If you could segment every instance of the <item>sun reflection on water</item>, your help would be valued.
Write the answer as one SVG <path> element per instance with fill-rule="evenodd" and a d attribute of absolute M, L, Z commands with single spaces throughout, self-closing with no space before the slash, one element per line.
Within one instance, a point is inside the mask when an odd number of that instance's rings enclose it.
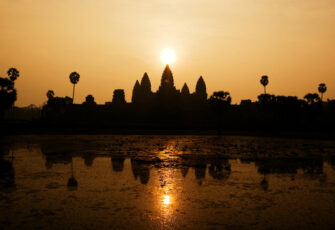
<path fill-rule="evenodd" d="M 159 184 L 157 184 L 157 201 L 156 206 L 159 213 L 161 225 L 164 226 L 173 224 L 176 218 L 176 210 L 179 206 L 178 199 L 178 191 L 175 186 L 176 180 L 176 170 L 167 167 L 159 169 Z"/>
<path fill-rule="evenodd" d="M 163 195 L 163 200 L 162 198 L 163 204 L 167 206 L 168 205 L 171 203 L 171 199 L 170 195 Z"/>

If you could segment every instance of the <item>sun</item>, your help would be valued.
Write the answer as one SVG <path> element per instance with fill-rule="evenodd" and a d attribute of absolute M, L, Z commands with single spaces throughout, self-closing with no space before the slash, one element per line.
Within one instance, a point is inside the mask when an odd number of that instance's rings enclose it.
<path fill-rule="evenodd" d="M 161 59 L 164 64 L 169 64 L 169 65 L 175 62 L 176 58 L 175 53 L 172 49 L 167 49 L 169 48 L 165 49 L 164 49 L 161 54 Z"/>

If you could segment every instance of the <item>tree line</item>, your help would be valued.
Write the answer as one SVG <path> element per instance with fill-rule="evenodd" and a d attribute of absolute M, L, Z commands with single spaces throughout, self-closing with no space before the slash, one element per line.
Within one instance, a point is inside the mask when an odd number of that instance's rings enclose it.
<path fill-rule="evenodd" d="M 321 113 L 323 97 L 327 90 L 327 87 L 325 83 L 320 83 L 317 89 L 319 93 L 307 93 L 302 100 L 292 96 L 280 96 L 272 95 L 267 93 L 267 87 L 269 83 L 269 78 L 266 74 L 260 77 L 260 83 L 264 88 L 264 93 L 259 95 L 257 102 L 251 102 L 251 100 L 246 100 L 242 101 L 238 108 L 234 105 L 231 104 L 232 100 L 231 94 L 227 91 L 219 91 L 213 92 L 206 102 L 207 107 L 202 107 L 211 110 L 211 114 L 216 114 L 217 120 L 217 126 L 220 127 L 227 121 L 226 117 L 232 114 L 240 113 L 234 118 L 241 117 L 246 113 L 245 109 L 249 104 L 255 107 L 262 115 L 268 117 L 270 113 L 274 113 L 282 115 L 285 117 L 292 117 L 300 113 L 304 113 L 304 119 L 309 120 Z M 17 92 L 15 88 L 15 82 L 20 75 L 20 72 L 15 68 L 10 68 L 7 72 L 7 77 L 0 79 L 0 119 L 3 119 L 4 113 L 7 110 L 13 109 L 17 96 Z M 73 84 L 72 98 L 68 97 L 60 101 L 70 106 L 72 105 L 75 97 L 75 88 L 80 79 L 80 74 L 77 72 L 72 72 L 69 76 L 70 83 Z M 120 105 L 126 104 L 124 91 L 119 89 L 114 91 L 114 95 L 112 103 Z M 82 104 L 89 105 L 96 105 L 93 95 L 88 95 L 85 102 Z M 49 102 L 56 100 L 55 94 L 53 90 L 48 90 L 46 94 Z M 188 91 L 188 87 L 183 87 L 182 92 Z M 196 114 L 191 112 L 191 116 L 195 116 Z"/>

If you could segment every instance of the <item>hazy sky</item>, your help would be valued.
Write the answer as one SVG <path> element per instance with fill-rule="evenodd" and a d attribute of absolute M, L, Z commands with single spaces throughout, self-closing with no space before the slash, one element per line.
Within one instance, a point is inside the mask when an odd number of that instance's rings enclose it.
<path fill-rule="evenodd" d="M 46 101 L 46 92 L 50 89 L 54 90 L 56 96 L 72 96 L 72 87 L 68 76 L 73 71 L 80 72 L 81 78 L 76 88 L 76 103 L 82 102 L 88 94 L 93 94 L 98 104 L 112 100 L 113 90 L 119 88 L 125 89 L 126 99 L 130 101 L 132 89 L 136 80 L 141 78 L 144 72 L 148 72 L 154 92 L 158 89 L 162 72 L 165 66 L 160 59 L 161 51 L 167 48 L 175 50 L 177 61 L 171 66 L 177 88 L 181 89 L 183 83 L 187 82 L 192 93 L 198 78 L 203 74 L 209 95 L 216 90 L 230 91 L 234 103 L 247 98 L 255 99 L 263 90 L 259 82 L 261 75 L 267 74 L 269 78 L 268 93 L 303 97 L 307 92 L 317 92 L 317 85 L 322 82 L 326 83 L 328 88 L 324 98 L 335 98 L 335 0 L 157 0 L 0 0 L 0 76 L 5 76 L 8 68 L 13 66 L 19 69 L 21 75 L 16 84 L 18 91 L 18 100 L 16 104 L 21 106 L 32 104 L 40 105 Z"/>

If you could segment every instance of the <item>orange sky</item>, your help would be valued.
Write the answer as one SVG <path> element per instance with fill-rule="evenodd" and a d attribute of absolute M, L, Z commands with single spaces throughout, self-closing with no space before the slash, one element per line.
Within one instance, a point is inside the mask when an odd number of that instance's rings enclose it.
<path fill-rule="evenodd" d="M 4 77 L 8 68 L 13 66 L 19 69 L 21 75 L 16 84 L 18 91 L 18 100 L 16 105 L 22 106 L 32 104 L 40 105 L 46 101 L 46 92 L 50 89 L 54 90 L 56 96 L 72 96 L 72 87 L 68 77 L 71 71 L 79 71 L 81 78 L 76 88 L 76 103 L 82 102 L 88 94 L 92 94 L 98 103 L 112 100 L 113 90 L 117 88 L 125 89 L 126 99 L 130 101 L 132 89 L 136 79 L 140 79 L 145 71 L 149 74 L 154 92 L 158 89 L 164 65 L 160 58 L 161 51 L 168 47 L 175 51 L 178 60 L 170 67 L 174 74 L 176 86 L 179 90 L 186 81 L 192 93 L 200 74 L 204 77 L 209 94 L 216 90 L 230 91 L 234 103 L 247 98 L 255 99 L 263 90 L 259 82 L 261 74 L 268 74 L 270 82 L 267 91 L 274 94 L 303 96 L 309 92 L 317 92 L 317 85 L 322 82 L 326 83 L 328 88 L 324 98 L 335 98 L 335 0 L 327 0 L 180 0 L 176 1 L 150 0 L 133 1 L 127 0 L 0 0 L 0 76 Z"/>

